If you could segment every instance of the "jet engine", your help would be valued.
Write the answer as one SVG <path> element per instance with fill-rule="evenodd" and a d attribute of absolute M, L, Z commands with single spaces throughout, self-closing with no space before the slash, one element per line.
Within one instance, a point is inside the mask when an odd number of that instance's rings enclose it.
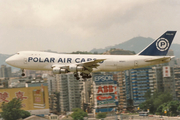
<path fill-rule="evenodd" d="M 84 69 L 84 67 L 83 66 L 71 65 L 69 67 L 69 71 L 72 72 L 78 72 L 78 71 L 82 72 Z"/>
<path fill-rule="evenodd" d="M 54 67 L 52 71 L 53 71 L 54 75 L 55 74 L 67 73 L 69 71 L 66 69 L 62 68 Z"/>

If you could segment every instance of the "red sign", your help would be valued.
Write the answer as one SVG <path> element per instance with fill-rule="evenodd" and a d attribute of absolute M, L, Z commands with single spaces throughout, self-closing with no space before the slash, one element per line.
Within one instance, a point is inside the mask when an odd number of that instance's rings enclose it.
<path fill-rule="evenodd" d="M 116 95 L 99 95 L 101 96 L 97 96 L 97 100 L 101 101 L 102 100 L 108 100 L 112 99 L 115 100 L 113 99 L 117 100 L 118 98 L 118 96 Z"/>
<path fill-rule="evenodd" d="M 8 102 L 10 101 L 5 99 L 8 98 L 9 98 L 9 94 L 6 92 L 2 93 L 0 93 L 0 102 Z"/>
<path fill-rule="evenodd" d="M 110 95 L 105 95 L 103 96 L 102 94 L 101 96 L 97 96 L 97 100 L 106 100 L 114 98 Z"/>
<path fill-rule="evenodd" d="M 27 97 L 24 97 L 24 92 L 18 91 L 20 92 L 17 92 L 15 93 L 17 98 L 22 99 L 20 100 L 27 99 Z"/>
<path fill-rule="evenodd" d="M 98 93 L 114 93 L 117 87 L 115 86 L 109 85 L 105 85 L 107 86 L 99 86 L 97 92 Z"/>

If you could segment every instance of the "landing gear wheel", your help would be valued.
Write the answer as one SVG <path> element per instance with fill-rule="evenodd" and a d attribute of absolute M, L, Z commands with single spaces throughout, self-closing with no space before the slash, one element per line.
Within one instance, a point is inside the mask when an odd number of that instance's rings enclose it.
<path fill-rule="evenodd" d="M 78 73 L 74 73 L 74 77 L 78 77 Z"/>
<path fill-rule="evenodd" d="M 76 77 L 76 80 L 79 80 L 80 78 L 78 74 L 79 73 L 74 73 L 74 77 Z"/>
<path fill-rule="evenodd" d="M 25 73 L 22 73 L 21 76 L 25 76 Z"/>
<path fill-rule="evenodd" d="M 80 73 L 82 74 L 79 75 L 81 75 L 83 79 L 90 78 L 92 77 L 91 74 Z"/>
<path fill-rule="evenodd" d="M 81 77 L 76 77 L 77 80 L 81 79 L 79 78 Z"/>
<path fill-rule="evenodd" d="M 24 69 L 22 69 L 22 73 L 21 76 L 25 76 Z"/>

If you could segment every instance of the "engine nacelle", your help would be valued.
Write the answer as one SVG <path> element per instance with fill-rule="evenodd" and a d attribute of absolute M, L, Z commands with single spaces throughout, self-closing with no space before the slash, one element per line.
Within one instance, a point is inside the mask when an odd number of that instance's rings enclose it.
<path fill-rule="evenodd" d="M 67 69 L 60 68 L 54 67 L 56 68 L 52 68 L 54 69 L 52 70 L 54 74 L 56 74 L 67 73 L 68 72 Z"/>
<path fill-rule="evenodd" d="M 84 67 L 83 66 L 71 65 L 69 67 L 69 71 L 72 72 L 78 72 L 78 71 L 82 72 L 84 69 Z"/>

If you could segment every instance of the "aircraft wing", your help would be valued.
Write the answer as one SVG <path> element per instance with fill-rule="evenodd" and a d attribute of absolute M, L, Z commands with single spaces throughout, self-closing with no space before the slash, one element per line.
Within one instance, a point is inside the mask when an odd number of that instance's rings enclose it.
<path fill-rule="evenodd" d="M 150 62 L 161 61 L 170 59 L 176 57 L 174 56 L 167 56 L 159 58 L 153 59 L 154 58 L 145 60 L 145 62 Z"/>
<path fill-rule="evenodd" d="M 95 60 L 81 63 L 76 64 L 79 66 L 82 66 L 89 70 L 90 71 L 92 71 L 92 68 L 96 68 L 100 65 L 98 63 L 103 61 L 107 59 L 97 59 Z"/>
<path fill-rule="evenodd" d="M 94 60 L 81 63 L 77 63 L 73 65 L 80 66 L 81 66 L 85 68 L 85 71 L 81 71 L 84 72 L 88 72 L 86 73 L 92 72 L 93 67 L 94 68 L 96 68 L 100 65 L 98 63 L 103 61 L 106 59 L 98 59 Z M 68 65 L 69 64 L 65 65 L 54 64 L 53 66 L 52 64 L 52 69 L 53 67 L 55 71 L 55 68 L 59 69 L 57 68 L 66 69 L 68 70 L 70 66 L 70 64 Z"/>

